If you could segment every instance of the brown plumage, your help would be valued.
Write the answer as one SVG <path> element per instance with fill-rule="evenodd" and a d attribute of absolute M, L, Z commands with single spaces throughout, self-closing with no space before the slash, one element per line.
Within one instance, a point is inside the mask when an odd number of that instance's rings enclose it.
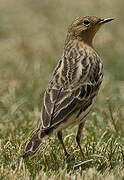
<path fill-rule="evenodd" d="M 68 155 L 67 151 L 64 145 L 62 137 L 62 130 L 71 124 L 79 124 L 76 140 L 82 154 L 83 156 L 83 152 L 80 145 L 80 140 L 82 129 L 84 125 L 85 121 L 85 116 L 88 114 L 97 95 L 103 78 L 103 65 L 98 55 L 94 49 L 92 44 L 94 36 L 101 26 L 103 24 L 114 20 L 110 18 L 104 19 L 92 16 L 84 16 L 86 17 L 76 19 L 69 27 L 62 56 L 59 61 L 55 69 L 50 82 L 44 96 L 41 118 L 42 122 L 39 127 L 32 136 L 25 144 L 22 155 L 24 158 L 33 156 L 41 146 L 46 137 L 48 137 L 52 132 L 56 132 L 64 150 L 66 156 Z"/>

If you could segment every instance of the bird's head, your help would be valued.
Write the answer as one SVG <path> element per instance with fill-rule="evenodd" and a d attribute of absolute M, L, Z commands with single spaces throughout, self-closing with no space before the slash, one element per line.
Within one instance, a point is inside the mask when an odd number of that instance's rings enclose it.
<path fill-rule="evenodd" d="M 112 18 L 105 18 L 107 19 L 100 18 L 93 16 L 86 16 L 82 18 L 78 18 L 75 20 L 73 22 L 69 27 L 68 29 L 68 33 L 70 36 L 70 38 L 82 40 L 89 44 L 92 44 L 92 41 L 96 33 L 102 25 L 113 20 Z"/>

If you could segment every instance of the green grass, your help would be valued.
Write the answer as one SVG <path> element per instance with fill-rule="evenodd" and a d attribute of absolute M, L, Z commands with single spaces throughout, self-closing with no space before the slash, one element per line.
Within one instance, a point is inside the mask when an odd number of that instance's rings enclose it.
<path fill-rule="evenodd" d="M 123 1 L 118 2 L 115 0 L 111 3 L 104 0 L 100 1 L 94 0 L 94 3 L 89 0 L 85 2 L 81 1 L 77 2 L 73 0 L 65 1 L 67 0 L 59 1 L 55 0 L 52 4 L 50 0 L 44 1 L 36 0 L 34 4 L 34 0 L 20 1 L 12 0 L 11 2 L 8 0 L 4 1 L 0 0 L 1 7 L 0 8 L 0 180 L 19 179 L 27 179 L 74 180 L 78 180 L 82 179 L 87 180 L 104 180 L 124 180 L 124 88 L 124 54 L 123 41 L 124 43 L 123 28 L 124 24 L 123 17 Z M 102 58 L 105 66 L 104 81 L 95 105 L 87 118 L 81 141 L 84 152 L 85 159 L 82 158 L 79 150 L 75 142 L 75 136 L 77 127 L 70 127 L 64 131 L 64 140 L 70 156 L 67 160 L 65 157 L 62 148 L 56 136 L 52 135 L 46 142 L 42 148 L 35 157 L 25 161 L 20 157 L 21 144 L 26 140 L 30 133 L 37 126 L 42 103 L 42 98 L 50 76 L 57 61 L 61 55 L 68 24 L 76 17 L 85 15 L 96 15 L 102 17 L 115 17 L 116 21 L 103 27 L 96 37 L 95 45 L 97 50 Z"/>

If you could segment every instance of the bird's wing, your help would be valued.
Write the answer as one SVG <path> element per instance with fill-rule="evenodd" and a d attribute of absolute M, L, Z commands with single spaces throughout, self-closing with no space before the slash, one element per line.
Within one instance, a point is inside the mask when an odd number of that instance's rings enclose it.
<path fill-rule="evenodd" d="M 64 89 L 61 85 L 58 89 L 57 87 L 48 88 L 45 93 L 44 98 L 42 113 L 42 118 L 43 124 L 42 122 L 43 128 L 45 128 L 51 127 L 61 122 L 77 109 L 80 109 L 80 107 L 83 107 L 84 111 L 86 109 L 91 100 L 88 100 L 89 97 L 91 97 L 95 96 L 96 90 L 97 89 L 98 89 L 97 84 L 98 84 L 98 86 L 101 85 L 97 83 L 99 81 L 98 75 L 99 73 L 99 68 L 97 67 L 99 63 L 99 62 L 94 65 L 96 66 L 92 65 L 92 70 L 90 66 L 90 68 L 88 71 L 87 76 L 89 76 L 89 73 L 91 73 L 91 80 L 88 80 L 88 83 L 86 80 L 83 82 L 75 88 L 69 89 L 70 88 Z M 86 69 L 84 68 L 82 73 L 86 74 Z M 95 77 L 97 82 L 92 82 L 91 83 L 92 79 L 95 81 Z M 85 60 L 87 59 L 85 58 L 84 58 Z M 85 78 L 86 79 L 87 79 L 87 77 Z"/>
<path fill-rule="evenodd" d="M 45 92 L 43 108 L 42 116 L 43 122 L 43 127 L 45 128 L 53 126 L 62 121 L 67 117 L 73 112 L 77 109 L 77 110 L 81 108 L 81 111 L 85 111 L 92 102 L 92 97 L 93 99 L 96 95 L 96 92 L 98 92 L 94 89 L 97 88 L 92 85 L 94 84 L 86 84 L 74 90 L 70 91 L 66 91 L 54 89 L 51 89 L 49 93 L 47 91 Z M 80 115 L 80 112 L 79 113 Z M 78 115 L 77 116 L 78 118 Z"/>
<path fill-rule="evenodd" d="M 49 93 L 46 91 L 44 98 L 43 110 L 42 112 L 43 126 L 44 128 L 48 127 L 53 126 L 57 123 L 61 122 L 66 117 L 70 114 L 78 103 L 78 99 L 76 99 L 73 92 L 66 91 L 54 89 L 51 89 Z"/>

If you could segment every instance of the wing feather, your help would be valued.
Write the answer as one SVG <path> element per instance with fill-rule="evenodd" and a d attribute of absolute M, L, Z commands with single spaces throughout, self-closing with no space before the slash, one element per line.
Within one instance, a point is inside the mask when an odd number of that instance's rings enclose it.
<path fill-rule="evenodd" d="M 67 88 L 65 88 L 65 84 L 69 83 L 67 82 L 69 80 L 67 79 L 67 73 L 69 72 L 70 73 L 71 71 L 70 70 L 68 71 L 66 67 L 66 73 L 64 74 L 66 82 L 60 81 L 60 82 L 58 80 L 61 79 L 61 73 L 60 74 L 57 74 L 61 69 L 61 72 L 63 72 L 63 69 L 61 68 L 61 66 L 58 66 L 58 69 L 55 70 L 54 76 L 53 79 L 51 80 L 51 83 L 47 90 L 46 91 L 44 96 L 43 110 L 42 110 L 42 121 L 44 122 L 42 123 L 44 128 L 52 127 L 53 126 L 60 123 L 60 122 L 67 118 L 73 112 L 79 109 L 79 112 L 77 116 L 79 116 L 81 112 L 86 110 L 88 106 L 92 104 L 92 100 L 96 95 L 98 91 L 100 85 L 101 84 L 102 78 L 100 77 L 100 74 L 102 70 L 100 62 L 100 59 L 97 57 L 97 59 L 96 62 L 94 64 L 92 64 L 92 61 L 90 66 L 87 66 L 87 62 L 84 62 L 84 61 L 87 61 L 87 58 L 88 58 L 88 61 L 90 63 L 91 59 L 87 57 L 83 56 L 82 61 L 85 63 L 85 66 L 82 68 L 82 74 L 87 70 L 87 77 L 83 78 L 83 82 L 80 82 L 79 79 L 77 80 L 77 88 L 75 84 L 76 84 L 75 81 L 72 81 L 71 87 L 73 87 L 73 88 L 69 88 L 69 86 L 67 86 Z M 57 77 L 56 79 L 54 79 L 56 75 Z M 73 67 L 71 63 L 71 68 Z M 69 74 L 69 76 L 71 77 L 71 75 Z M 66 64 L 67 64 L 67 61 L 66 61 Z M 87 68 L 90 67 L 90 69 Z M 73 69 L 72 69 L 72 72 L 73 72 Z M 72 77 L 73 77 L 73 74 L 72 74 Z M 61 64 L 63 64 L 62 62 Z M 73 54 L 72 55 L 73 56 Z M 73 59 L 73 57 L 72 58 Z"/>

